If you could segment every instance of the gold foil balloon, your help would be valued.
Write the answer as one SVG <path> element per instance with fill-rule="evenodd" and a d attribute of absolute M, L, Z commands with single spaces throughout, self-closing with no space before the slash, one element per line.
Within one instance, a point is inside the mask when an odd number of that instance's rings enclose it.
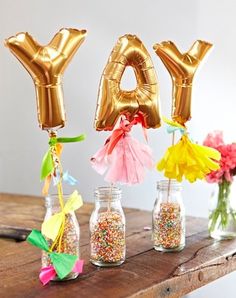
<path fill-rule="evenodd" d="M 141 115 L 143 119 L 143 126 L 147 128 L 156 128 L 160 126 L 159 103 L 159 88 L 157 83 L 157 79 L 154 67 L 150 55 L 139 38 L 134 35 L 125 35 L 120 37 L 111 54 L 103 72 L 100 84 L 95 120 L 95 126 L 96 130 L 112 130 L 120 115 L 125 115 L 129 121 L 132 121 L 135 115 Z M 137 82 L 137 86 L 135 90 L 129 91 L 121 90 L 120 85 L 123 74 L 127 66 L 131 66 L 134 70 Z"/>
<path fill-rule="evenodd" d="M 201 40 L 197 40 L 192 46 L 188 52 L 183 54 L 179 51 L 174 43 L 170 41 L 165 41 L 160 44 L 155 44 L 153 48 L 164 64 L 171 76 L 173 85 L 173 89 L 172 118 L 181 124 L 183 124 L 191 118 L 191 106 L 192 86 L 194 75 L 199 65 L 208 51 L 212 46 L 210 43 Z"/>
<path fill-rule="evenodd" d="M 41 46 L 32 36 L 27 33 L 18 33 L 16 36 L 8 38 L 5 42 L 5 44 L 23 65 L 29 73 L 33 79 L 35 84 L 37 101 L 38 119 L 41 128 L 45 130 L 56 129 L 63 127 L 65 123 L 65 116 L 62 85 L 62 75 L 68 64 L 84 40 L 86 35 L 86 30 L 66 29 L 61 29 L 53 38 L 49 44 L 45 46 Z"/>

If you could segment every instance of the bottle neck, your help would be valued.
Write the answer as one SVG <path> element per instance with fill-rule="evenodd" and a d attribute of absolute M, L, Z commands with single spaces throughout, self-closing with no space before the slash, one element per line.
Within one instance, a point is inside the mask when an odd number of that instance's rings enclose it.
<path fill-rule="evenodd" d="M 119 188 L 112 186 L 110 187 L 99 187 L 94 191 L 95 201 L 116 201 L 121 199 L 121 190 Z"/>
<path fill-rule="evenodd" d="M 96 208 L 100 208 L 102 207 L 110 209 L 111 208 L 115 208 L 115 209 L 121 206 L 121 191 L 119 188 L 115 187 L 100 187 L 96 189 L 94 193 L 95 199 L 95 204 Z"/>
<path fill-rule="evenodd" d="M 59 200 L 58 195 L 54 194 L 56 195 L 52 194 L 54 195 L 49 195 L 46 197 L 45 198 L 45 206 L 47 210 L 52 210 L 53 213 L 58 212 L 62 211 L 61 210 L 61 206 Z M 64 205 L 67 202 L 70 196 L 71 195 L 64 194 L 63 197 Z"/>
<path fill-rule="evenodd" d="M 182 201 L 181 189 L 182 190 L 181 184 L 174 180 L 162 180 L 157 183 L 158 196 L 158 200 L 160 200 L 163 202 L 174 202 L 181 203 Z"/>

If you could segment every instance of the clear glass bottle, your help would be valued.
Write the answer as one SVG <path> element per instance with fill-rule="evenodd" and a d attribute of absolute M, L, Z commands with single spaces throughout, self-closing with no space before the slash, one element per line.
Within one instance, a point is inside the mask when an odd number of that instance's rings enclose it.
<path fill-rule="evenodd" d="M 123 210 L 121 204 L 121 190 L 116 187 L 100 187 L 95 190 L 94 194 L 95 198 L 95 208 L 92 213 L 90 219 L 90 249 L 91 247 L 90 261 L 95 265 L 102 267 L 109 267 L 121 265 L 125 260 L 126 249 L 125 238 L 125 218 Z"/>
<path fill-rule="evenodd" d="M 175 251 L 179 251 L 183 249 L 185 245 L 185 210 L 182 198 L 181 191 L 182 189 L 181 184 L 174 180 L 162 180 L 157 183 L 157 190 L 158 192 L 156 201 L 154 206 L 153 213 L 153 221 L 152 238 L 154 245 L 154 249 L 158 251 L 171 252 Z"/>
<path fill-rule="evenodd" d="M 212 195 L 210 202 L 209 222 L 208 226 L 209 232 L 211 237 L 215 239 L 220 240 L 232 239 L 236 237 L 236 199 L 235 201 L 236 193 L 236 182 L 229 182 L 225 180 L 218 184 L 216 189 Z"/>
<path fill-rule="evenodd" d="M 76 216 L 74 212 L 71 212 L 65 215 L 65 226 L 63 235 L 61 241 L 61 246 L 59 250 L 59 243 L 58 241 L 52 250 L 58 252 L 73 255 L 77 255 L 80 259 L 80 250 L 79 246 L 80 234 L 80 230 L 78 222 Z M 61 212 L 61 208 L 59 202 L 58 195 L 50 195 L 45 198 L 45 202 L 46 212 L 44 220 L 48 219 L 56 213 Z M 42 254 L 42 267 L 45 267 L 51 265 L 50 259 L 47 253 L 43 251 Z M 63 280 L 69 280 L 74 279 L 78 276 L 78 272 L 70 272 L 64 279 L 60 279 L 56 276 L 54 280 L 58 281 Z M 69 195 L 63 195 L 64 203 L 66 203 L 69 198 Z M 53 241 L 48 238 L 48 244 L 51 249 Z"/>

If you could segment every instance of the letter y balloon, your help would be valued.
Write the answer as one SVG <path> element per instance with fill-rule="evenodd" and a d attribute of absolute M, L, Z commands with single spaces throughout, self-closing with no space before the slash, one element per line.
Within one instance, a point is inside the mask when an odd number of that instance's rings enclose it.
<path fill-rule="evenodd" d="M 169 41 L 165 41 L 159 44 L 155 44 L 153 47 L 156 53 L 160 58 L 168 71 L 172 79 L 173 87 L 172 112 L 172 119 L 183 125 L 189 120 L 191 119 L 191 105 L 192 87 L 193 79 L 197 69 L 202 61 L 206 54 L 212 46 L 212 44 L 200 40 L 196 40 L 187 53 L 181 53 L 173 42 Z"/>
<path fill-rule="evenodd" d="M 36 92 L 38 119 L 40 127 L 44 130 L 55 130 L 64 127 L 65 123 L 65 115 L 62 85 L 62 76 L 68 64 L 84 40 L 86 35 L 86 30 L 69 29 L 63 28 L 56 34 L 48 45 L 44 46 L 40 45 L 30 34 L 22 32 L 5 40 L 5 44 L 22 64 L 30 74 L 35 84 Z"/>

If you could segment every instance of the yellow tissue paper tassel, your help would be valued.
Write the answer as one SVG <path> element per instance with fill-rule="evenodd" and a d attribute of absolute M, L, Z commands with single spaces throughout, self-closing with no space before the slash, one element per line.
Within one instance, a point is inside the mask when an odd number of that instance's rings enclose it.
<path fill-rule="evenodd" d="M 184 134 L 178 143 L 168 148 L 164 156 L 157 164 L 157 170 L 164 171 L 164 176 L 170 179 L 175 179 L 180 182 L 181 182 L 184 176 L 190 183 L 194 182 L 198 179 L 203 179 L 212 171 L 219 169 L 219 161 L 221 157 L 220 152 L 212 148 L 192 143 L 186 134 Z"/>

